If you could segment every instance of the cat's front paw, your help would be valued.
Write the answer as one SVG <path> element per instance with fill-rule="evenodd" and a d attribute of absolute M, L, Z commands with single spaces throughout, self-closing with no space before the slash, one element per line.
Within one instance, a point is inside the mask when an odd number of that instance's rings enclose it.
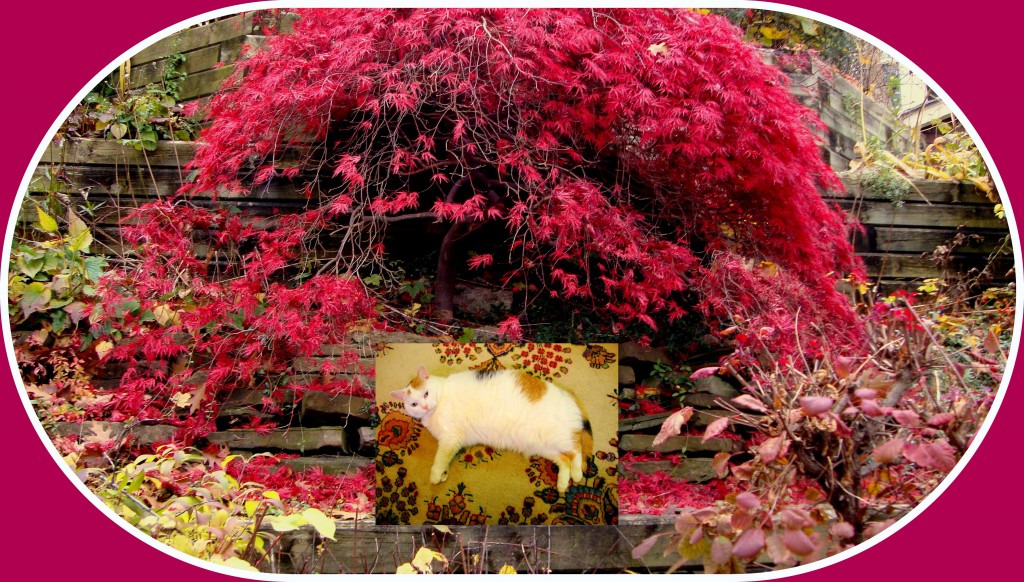
<path fill-rule="evenodd" d="M 569 471 L 559 472 L 557 480 L 556 488 L 559 493 L 565 493 L 569 486 Z"/>
<path fill-rule="evenodd" d="M 440 483 L 446 481 L 448 477 L 448 471 L 443 469 L 433 468 L 431 471 L 430 479 L 430 483 L 435 485 Z"/>

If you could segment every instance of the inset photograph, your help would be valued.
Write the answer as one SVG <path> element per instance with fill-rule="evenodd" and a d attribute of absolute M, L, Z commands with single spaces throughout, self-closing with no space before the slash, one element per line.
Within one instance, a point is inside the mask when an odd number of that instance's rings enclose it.
<path fill-rule="evenodd" d="M 377 524 L 498 525 L 611 525 L 618 521 L 617 468 L 617 344 L 576 345 L 555 343 L 497 344 L 384 344 L 376 360 L 377 402 L 380 419 L 377 435 Z"/>

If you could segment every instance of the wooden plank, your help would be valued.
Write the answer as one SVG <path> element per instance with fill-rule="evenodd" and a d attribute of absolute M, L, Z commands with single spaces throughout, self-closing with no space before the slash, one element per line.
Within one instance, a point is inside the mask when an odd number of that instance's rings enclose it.
<path fill-rule="evenodd" d="M 907 201 L 913 203 L 926 201 L 936 204 L 957 204 L 961 203 L 970 204 L 979 204 L 991 206 L 993 202 L 972 183 L 934 180 L 915 180 L 914 184 L 918 190 L 911 189 L 907 196 Z M 886 196 L 862 185 L 860 175 L 853 173 L 843 173 L 841 178 L 847 191 L 846 196 L 826 196 L 826 198 L 841 200 L 854 200 L 858 199 L 888 201 Z"/>
<path fill-rule="evenodd" d="M 233 38 L 253 33 L 252 14 L 244 13 L 180 31 L 156 42 L 137 53 L 131 58 L 133 65 L 137 65 L 159 59 L 175 53 L 182 53 L 215 44 Z"/>
<path fill-rule="evenodd" d="M 856 237 L 855 248 L 858 253 L 869 252 L 890 252 L 931 253 L 939 246 L 945 244 L 958 233 L 955 229 L 906 228 L 899 227 L 867 226 L 865 235 Z M 958 254 L 988 254 L 995 251 L 1001 246 L 1003 238 L 1008 235 L 1010 231 L 970 230 L 970 234 L 981 236 L 984 240 L 965 245 L 957 249 Z"/>
<path fill-rule="evenodd" d="M 178 66 L 176 71 L 191 75 L 214 68 L 221 60 L 221 45 L 213 45 L 184 53 L 185 61 Z M 131 72 L 130 87 L 135 88 L 142 87 L 151 83 L 160 83 L 165 77 L 166 68 L 171 60 L 163 58 L 132 68 Z"/>
<path fill-rule="evenodd" d="M 864 224 L 888 226 L 893 225 L 905 226 L 948 227 L 955 228 L 962 225 L 968 228 L 990 229 L 995 230 L 1005 228 L 1005 221 L 995 216 L 991 205 L 965 205 L 912 203 L 908 202 L 898 208 L 887 202 L 863 201 L 853 214 Z M 839 200 L 838 205 L 845 210 L 850 211 L 855 209 L 855 205 L 852 201 Z"/>
<path fill-rule="evenodd" d="M 288 467 L 297 472 L 302 472 L 314 468 L 319 469 L 328 475 L 354 475 L 375 462 L 373 458 L 357 455 L 315 456 L 311 455 L 302 457 L 281 460 L 281 464 Z"/>
<path fill-rule="evenodd" d="M 369 419 L 369 409 L 373 402 L 367 399 L 358 396 L 330 394 L 322 391 L 309 391 L 303 394 L 301 405 L 301 414 L 304 418 L 313 414 L 319 414 L 338 415 L 352 418 Z M 362 381 L 365 386 L 368 378 L 362 377 Z"/>
<path fill-rule="evenodd" d="M 60 436 L 77 436 L 81 438 L 96 437 L 100 435 L 104 435 L 116 441 L 130 435 L 136 442 L 143 445 L 151 445 L 158 442 L 165 442 L 170 441 L 176 431 L 175 427 L 163 425 L 132 425 L 122 422 L 85 421 L 81 423 L 71 422 L 57 422 L 54 426 L 53 432 Z"/>
<path fill-rule="evenodd" d="M 87 165 L 67 165 L 62 168 L 58 178 L 50 178 L 51 165 L 40 165 L 34 172 L 28 188 L 33 193 L 47 193 L 55 181 L 59 190 L 73 195 L 87 189 L 91 197 L 102 195 L 115 196 L 135 196 L 149 199 L 159 196 L 172 196 L 185 182 L 188 173 L 181 169 L 168 167 L 118 167 Z M 222 200 L 247 199 L 300 201 L 307 200 L 301 178 L 294 181 L 276 179 L 248 194 L 242 194 L 221 189 L 217 196 Z M 212 193 L 204 192 L 193 195 L 197 199 L 212 199 Z"/>
<path fill-rule="evenodd" d="M 156 150 L 151 152 L 136 149 L 132 146 L 118 144 L 116 140 L 96 139 L 66 139 L 60 144 L 51 143 L 42 156 L 40 163 L 82 165 L 136 166 L 151 167 L 161 166 L 177 168 L 182 166 L 193 157 L 195 144 L 190 142 L 164 140 L 159 142 Z"/>
<path fill-rule="evenodd" d="M 468 573 L 497 572 L 504 564 L 513 567 L 518 573 L 620 572 L 626 568 L 640 573 L 665 569 L 679 558 L 673 551 L 666 557 L 659 548 L 640 560 L 634 560 L 631 555 L 633 548 L 652 535 L 671 531 L 674 517 L 622 515 L 618 525 L 577 527 L 567 526 L 450 526 L 451 534 L 426 526 L 379 526 L 367 521 L 339 522 L 334 540 L 318 540 L 310 527 L 286 533 L 278 544 L 280 573 L 394 573 L 400 564 L 410 562 L 420 547 L 428 547 L 449 557 L 454 570 Z M 323 543 L 323 555 L 316 549 Z"/>
<path fill-rule="evenodd" d="M 180 100 L 187 100 L 212 94 L 218 91 L 221 87 L 223 82 L 234 70 L 234 65 L 226 65 L 221 67 L 204 71 L 187 76 L 181 83 L 179 94 Z"/>
<path fill-rule="evenodd" d="M 324 427 L 310 428 L 295 427 L 286 429 L 275 429 L 264 435 L 252 429 L 233 429 L 211 433 L 206 437 L 211 443 L 227 446 L 231 449 L 262 450 L 270 449 L 305 452 L 326 448 L 336 448 L 346 452 L 351 452 L 343 427 Z"/>
<path fill-rule="evenodd" d="M 868 275 L 873 279 L 880 276 L 887 279 L 919 279 L 939 277 L 943 273 L 930 260 L 919 255 L 887 253 L 865 253 L 858 255 L 863 259 Z M 971 268 L 981 268 L 985 266 L 987 255 L 954 255 L 951 260 L 951 267 L 960 272 L 965 272 Z M 1006 274 L 1014 265 L 1013 256 L 1000 256 L 995 259 L 993 269 L 995 280 L 999 282 L 1003 282 L 1013 279 Z"/>

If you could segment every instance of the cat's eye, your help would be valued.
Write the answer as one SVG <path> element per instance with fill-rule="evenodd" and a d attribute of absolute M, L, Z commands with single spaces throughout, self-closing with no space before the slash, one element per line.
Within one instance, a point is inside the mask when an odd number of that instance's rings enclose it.
<path fill-rule="evenodd" d="M 424 392 L 424 397 L 428 397 L 429 396 L 429 392 Z"/>
<path fill-rule="evenodd" d="M 412 403 L 411 404 L 412 407 L 417 407 L 418 405 L 418 403 L 414 402 Z"/>

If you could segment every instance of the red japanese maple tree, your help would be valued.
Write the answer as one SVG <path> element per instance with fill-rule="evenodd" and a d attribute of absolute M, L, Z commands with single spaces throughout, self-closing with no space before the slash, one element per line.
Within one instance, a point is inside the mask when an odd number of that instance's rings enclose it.
<path fill-rule="evenodd" d="M 821 157 L 815 116 L 789 96 L 786 78 L 760 58 L 725 19 L 689 10 L 636 10 L 396 9 L 392 10 L 302 10 L 291 34 L 275 36 L 241 63 L 224 90 L 209 105 L 210 122 L 191 167 L 199 172 L 187 192 L 250 192 L 278 179 L 303 180 L 313 206 L 303 217 L 312 234 L 335 229 L 346 246 L 318 272 L 372 271 L 389 223 L 415 219 L 445 223 L 435 286 L 438 318 L 451 318 L 453 273 L 463 267 L 454 244 L 483 223 L 502 224 L 506 236 L 503 253 L 476 253 L 467 267 L 503 268 L 506 278 L 533 276 L 558 298 L 591 301 L 623 322 L 640 321 L 654 327 L 696 305 L 711 317 L 744 322 L 753 330 L 781 338 L 808 324 L 848 342 L 857 336 L 846 300 L 834 291 L 836 279 L 857 270 L 842 213 L 821 201 L 820 190 L 842 187 Z"/>
<path fill-rule="evenodd" d="M 208 121 L 180 199 L 141 207 L 125 235 L 139 246 L 139 268 L 107 278 L 103 310 L 92 319 L 119 332 L 113 357 L 126 361 L 173 358 L 207 362 L 208 376 L 186 405 L 195 414 L 216 390 L 252 385 L 291 369 L 294 361 L 343 336 L 355 321 L 375 317 L 363 281 L 386 272 L 390 228 L 399 222 L 439 228 L 434 317 L 451 319 L 455 273 L 486 267 L 507 284 L 525 281 L 559 299 L 606 314 L 620 325 L 643 322 L 652 328 L 696 308 L 714 322 L 741 325 L 740 342 L 769 342 L 776 355 L 803 348 L 856 345 L 860 331 L 846 298 L 834 290 L 838 279 L 859 268 L 847 238 L 846 217 L 821 199 L 820 190 L 842 187 L 819 153 L 819 120 L 788 93 L 786 77 L 766 63 L 725 19 L 690 10 L 302 9 L 291 33 L 274 36 L 245 59 L 208 107 Z M 204 202 L 211 197 L 251 195 L 274 182 L 294 185 L 309 200 L 298 210 L 256 220 Z M 126 413 L 146 408 L 142 395 L 161 385 L 168 398 L 189 388 L 190 365 L 166 377 L 129 373 L 120 396 Z M 457 251 L 480 228 L 492 237 L 466 262 Z M 333 258 L 316 258 L 312 249 L 334 240 Z M 194 414 L 188 420 L 197 436 L 213 425 Z M 514 338 L 521 329 L 514 313 L 501 328 Z M 198 235 L 209 249 L 205 258 L 194 255 Z"/>

